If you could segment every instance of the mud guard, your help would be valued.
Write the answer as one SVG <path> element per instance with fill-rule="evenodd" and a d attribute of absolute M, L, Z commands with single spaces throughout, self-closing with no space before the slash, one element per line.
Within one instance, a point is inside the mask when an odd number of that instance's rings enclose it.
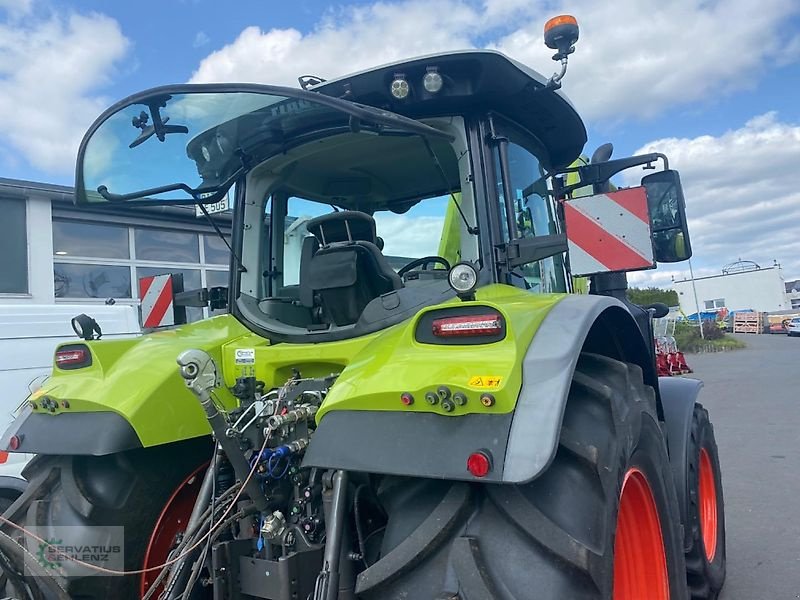
<path fill-rule="evenodd" d="M 686 526 L 689 507 L 689 481 L 687 449 L 695 404 L 703 384 L 700 380 L 685 378 L 661 377 L 658 382 L 661 392 L 669 456 L 678 498 L 681 521 L 684 525 L 684 550 L 688 551 L 692 544 L 692 528 Z"/>
<path fill-rule="evenodd" d="M 601 324 L 609 328 L 609 334 L 617 337 L 613 352 L 600 352 L 616 359 L 637 364 L 643 369 L 644 383 L 655 386 L 655 373 L 650 353 L 629 309 L 620 301 L 612 297 L 591 295 L 570 295 L 560 302 L 552 309 L 537 332 L 523 360 L 522 386 L 509 433 L 502 481 L 509 483 L 525 483 L 540 475 L 549 465 L 555 456 L 569 390 L 580 352 L 586 348 L 588 337 L 597 338 L 595 326 Z M 587 348 L 597 353 L 597 348 Z"/>
<path fill-rule="evenodd" d="M 111 412 L 63 413 L 53 415 L 35 413 L 27 406 L 5 432 L 0 440 L 0 448 L 9 448 L 10 437 L 17 436 L 18 442 L 16 452 L 38 454 L 89 455 L 100 456 L 142 447 L 142 443 L 131 424 L 121 415 Z"/>
<path fill-rule="evenodd" d="M 387 411 L 336 411 L 328 413 L 320 423 L 305 456 L 304 466 L 459 480 L 476 480 L 466 469 L 466 456 L 480 448 L 489 450 L 493 458 L 493 470 L 482 480 L 500 483 L 523 483 L 534 479 L 547 468 L 555 455 L 572 378 L 581 350 L 598 351 L 599 339 L 614 338 L 605 351 L 612 358 L 637 364 L 642 368 L 645 383 L 656 388 L 657 381 L 651 355 L 631 313 L 622 302 L 607 296 L 574 295 L 565 297 L 548 313 L 528 349 L 522 364 L 522 385 L 515 410 L 508 415 L 467 415 L 451 418 L 434 414 Z"/>

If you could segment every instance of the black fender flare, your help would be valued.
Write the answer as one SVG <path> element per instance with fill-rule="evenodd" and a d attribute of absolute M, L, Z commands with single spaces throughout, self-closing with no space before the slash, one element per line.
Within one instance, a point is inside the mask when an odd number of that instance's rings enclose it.
<path fill-rule="evenodd" d="M 8 448 L 11 437 L 17 436 L 18 442 L 16 452 L 37 454 L 88 455 L 100 456 L 142 447 L 141 441 L 130 423 L 118 413 L 108 411 L 71 413 L 65 412 L 54 414 L 33 412 L 27 405 L 0 438 L 0 448 Z"/>
<path fill-rule="evenodd" d="M 27 489 L 28 481 L 20 477 L 5 475 L 0 475 L 0 496 L 8 497 L 12 496 L 16 497 L 22 494 Z"/>
<path fill-rule="evenodd" d="M 695 379 L 663 377 L 659 379 L 664 418 L 664 425 L 671 467 L 678 497 L 681 522 L 684 526 L 684 548 L 687 552 L 692 546 L 691 528 L 687 524 L 690 499 L 689 495 L 688 450 L 688 443 L 694 410 L 703 382 Z"/>
<path fill-rule="evenodd" d="M 598 353 L 614 359 L 638 365 L 642 370 L 644 383 L 656 389 L 659 414 L 661 409 L 658 394 L 658 380 L 653 359 L 653 351 L 648 345 L 628 306 L 616 298 L 597 295 L 569 295 L 555 305 L 545 318 L 528 348 L 522 364 L 522 385 L 510 428 L 503 469 L 502 482 L 516 484 L 527 483 L 545 471 L 556 455 L 562 422 L 570 387 L 580 353 L 584 351 Z"/>

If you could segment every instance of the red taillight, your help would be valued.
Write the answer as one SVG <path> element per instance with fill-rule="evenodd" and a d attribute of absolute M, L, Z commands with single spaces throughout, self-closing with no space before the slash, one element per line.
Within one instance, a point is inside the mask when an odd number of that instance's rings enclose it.
<path fill-rule="evenodd" d="M 88 347 L 65 347 L 56 351 L 55 358 L 56 365 L 60 368 L 66 369 L 83 367 L 91 364 L 91 355 Z"/>
<path fill-rule="evenodd" d="M 490 335 L 498 335 L 502 333 L 502 316 L 494 314 L 489 314 L 485 315 L 475 315 L 451 317 L 447 317 L 436 319 L 432 322 L 432 334 L 438 337 L 450 337 Z"/>
<path fill-rule="evenodd" d="M 473 476 L 482 478 L 486 476 L 491 469 L 491 459 L 487 452 L 483 451 L 476 451 L 469 456 L 467 462 L 467 469 Z"/>
<path fill-rule="evenodd" d="M 21 438 L 17 435 L 13 435 L 9 440 L 8 446 L 8 450 L 14 451 L 18 450 L 21 444 Z"/>
<path fill-rule="evenodd" d="M 0 464 L 2 464 L 6 463 L 9 457 L 9 453 L 5 451 L 0 451 Z"/>

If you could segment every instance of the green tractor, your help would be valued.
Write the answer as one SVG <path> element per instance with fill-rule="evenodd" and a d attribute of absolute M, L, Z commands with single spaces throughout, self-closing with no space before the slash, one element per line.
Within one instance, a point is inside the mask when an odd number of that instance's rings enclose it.
<path fill-rule="evenodd" d="M 651 319 L 666 307 L 633 305 L 625 299 L 626 271 L 689 258 L 691 254 L 680 181 L 660 153 L 612 160 L 610 144 L 580 160 L 587 135 L 582 120 L 558 88 L 578 33 L 574 18 L 560 17 L 548 23 L 545 39 L 563 68 L 549 79 L 494 51 L 439 53 L 328 81 L 305 76 L 299 89 L 251 84 L 173 85 L 141 92 L 110 107 L 93 125 L 79 148 L 75 201 L 125 211 L 138 205 L 215 204 L 230 194 L 234 210 L 229 288 L 175 295 L 174 303 L 226 303 L 229 313 L 127 340 L 94 340 L 91 320 L 76 323 L 84 339 L 57 348 L 54 372 L 0 441 L 8 450 L 38 454 L 25 470 L 29 488 L 2 516 L 0 555 L 7 595 L 19 598 L 300 600 L 569 599 L 659 600 L 717 598 L 725 576 L 725 534 L 719 462 L 712 425 L 698 400 L 700 381 L 656 377 Z M 637 187 L 617 190 L 609 178 L 625 169 L 662 164 Z"/>

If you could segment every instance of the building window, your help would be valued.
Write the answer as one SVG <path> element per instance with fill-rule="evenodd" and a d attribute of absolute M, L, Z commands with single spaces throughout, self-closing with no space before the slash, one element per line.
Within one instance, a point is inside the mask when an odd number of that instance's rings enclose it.
<path fill-rule="evenodd" d="M 168 262 L 200 263 L 199 249 L 199 236 L 195 233 L 166 230 L 135 228 L 135 244 L 136 258 L 142 260 Z"/>
<path fill-rule="evenodd" d="M 791 300 L 791 308 L 794 309 L 800 309 L 800 298 L 796 298 Z"/>
<path fill-rule="evenodd" d="M 55 256 L 73 256 L 118 259 L 126 259 L 130 257 L 128 228 L 124 227 L 66 221 L 53 221 L 53 247 Z"/>
<path fill-rule="evenodd" d="M 230 253 L 225 245 L 216 235 L 166 229 L 97 224 L 57 219 L 53 223 L 55 296 L 60 299 L 113 299 L 136 304 L 139 297 L 138 281 L 141 277 L 174 273 L 182 273 L 185 290 L 216 286 L 228 286 L 228 265 Z M 196 321 L 208 315 L 208 309 L 189 307 L 186 314 L 189 321 Z"/>
<path fill-rule="evenodd" d="M 708 310 L 712 310 L 725 307 L 725 298 L 721 299 L 708 300 L 704 301 L 705 309 Z"/>
<path fill-rule="evenodd" d="M 83 264 L 77 263 L 60 263 L 54 263 L 54 282 L 56 298 L 70 298 L 127 299 L 131 298 L 131 279 L 129 267 L 120 265 Z"/>
<path fill-rule="evenodd" d="M 0 212 L 3 216 L 4 227 L 0 236 L 0 256 L 2 256 L 2 267 L 0 267 L 0 293 L 7 294 L 28 294 L 27 222 L 26 215 L 26 201 L 18 199 L 6 199 L 0 198 Z"/>
<path fill-rule="evenodd" d="M 230 251 L 225 243 L 217 235 L 203 235 L 204 258 L 206 263 L 211 264 L 228 265 L 230 261 Z M 230 244 L 230 238 L 226 237 L 226 238 Z"/>

